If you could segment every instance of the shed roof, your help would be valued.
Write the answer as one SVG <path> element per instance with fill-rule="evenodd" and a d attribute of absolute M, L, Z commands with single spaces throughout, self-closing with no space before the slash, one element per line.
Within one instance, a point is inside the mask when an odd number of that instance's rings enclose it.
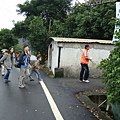
<path fill-rule="evenodd" d="M 48 39 L 52 39 L 54 41 L 59 42 L 63 42 L 76 43 L 94 43 L 107 44 L 113 44 L 112 41 L 113 40 L 103 40 L 93 39 L 89 39 L 75 38 L 69 38 L 55 37 L 51 37 Z"/>

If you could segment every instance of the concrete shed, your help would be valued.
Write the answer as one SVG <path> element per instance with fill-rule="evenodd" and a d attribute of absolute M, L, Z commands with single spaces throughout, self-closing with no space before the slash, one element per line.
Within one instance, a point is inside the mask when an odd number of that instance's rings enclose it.
<path fill-rule="evenodd" d="M 114 45 L 112 44 L 112 40 L 102 40 L 90 39 L 66 38 L 54 37 L 50 37 L 49 39 L 51 42 L 48 48 L 48 68 L 52 70 L 53 74 L 55 74 L 55 68 L 63 68 L 64 70 L 64 77 L 75 77 L 79 78 L 80 68 L 80 59 L 82 51 L 84 48 L 85 44 L 89 44 L 91 47 L 90 51 L 89 49 L 89 54 L 92 58 L 92 61 L 89 62 L 90 73 L 90 77 L 98 77 L 101 75 L 102 71 L 96 68 L 99 64 L 101 60 L 106 58 L 109 56 L 110 52 L 110 51 L 114 49 Z"/>

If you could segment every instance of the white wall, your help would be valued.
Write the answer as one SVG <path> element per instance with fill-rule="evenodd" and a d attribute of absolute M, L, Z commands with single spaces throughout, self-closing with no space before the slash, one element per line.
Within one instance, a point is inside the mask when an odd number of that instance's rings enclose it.
<path fill-rule="evenodd" d="M 65 77 L 79 77 L 80 70 L 81 68 L 80 63 L 80 59 L 82 51 L 83 46 L 82 44 L 79 48 L 75 47 L 76 48 L 69 48 L 63 47 L 61 51 L 61 55 L 60 66 L 62 68 L 64 68 L 64 73 Z M 103 49 L 105 48 L 103 45 L 103 48 L 96 49 L 96 47 L 89 50 L 89 54 L 92 58 L 92 61 L 89 62 L 90 73 L 90 77 L 99 77 L 101 75 L 102 71 L 99 69 L 97 67 L 102 59 L 104 59 L 108 57 L 110 53 L 110 50 L 108 49 Z"/>
<path fill-rule="evenodd" d="M 107 58 L 108 58 L 108 57 L 110 53 L 110 51 L 109 50 L 99 49 L 93 49 L 95 48 L 91 49 L 90 48 L 89 53 L 92 58 L 92 61 L 89 62 L 90 73 L 90 77 L 94 77 L 92 78 L 97 77 L 99 77 L 101 75 L 102 71 L 96 67 L 100 64 L 100 62 L 101 60 Z"/>
<path fill-rule="evenodd" d="M 61 52 L 60 67 L 63 68 L 64 68 L 65 73 L 63 74 L 67 77 L 69 77 L 73 76 L 77 77 L 78 76 L 78 72 L 80 68 L 79 60 L 80 58 L 80 50 L 79 49 L 67 48 L 63 48 L 62 47 Z"/>
<path fill-rule="evenodd" d="M 62 43 L 52 42 L 52 50 L 53 48 L 52 55 L 52 64 L 51 69 L 54 74 L 54 68 L 57 68 L 58 66 L 58 52 L 59 48 L 58 46 L 62 47 L 61 49 L 60 64 L 60 68 L 64 68 L 64 76 L 67 77 L 75 77 L 79 78 L 80 69 L 81 69 L 80 63 L 80 59 L 83 48 L 84 50 L 84 45 L 86 44 L 78 43 Z M 90 73 L 90 77 L 99 77 L 101 75 L 102 71 L 96 68 L 99 64 L 101 60 L 107 58 L 109 56 L 110 52 L 110 50 L 112 50 L 114 46 L 112 45 L 108 45 L 93 43 L 92 42 L 90 46 L 93 47 L 89 50 L 89 54 L 92 58 L 92 61 L 89 62 Z M 48 64 L 49 62 L 49 55 L 48 57 Z"/>

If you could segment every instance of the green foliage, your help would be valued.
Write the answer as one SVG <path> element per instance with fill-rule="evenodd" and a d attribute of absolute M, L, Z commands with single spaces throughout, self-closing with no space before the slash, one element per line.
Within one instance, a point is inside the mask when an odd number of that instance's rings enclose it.
<path fill-rule="evenodd" d="M 47 67 L 43 65 L 42 69 L 43 69 L 50 78 L 55 78 L 55 77 L 52 72 L 52 71 L 49 70 L 48 67 Z"/>
<path fill-rule="evenodd" d="M 67 29 L 67 33 L 65 37 L 74 37 L 79 38 L 102 39 L 112 39 L 113 35 L 115 21 L 111 19 L 114 17 L 115 17 L 115 4 L 111 3 L 108 4 L 99 5 L 95 6 L 91 7 L 91 6 L 85 4 L 77 5 L 74 8 L 73 6 L 72 12 L 68 17 L 65 24 Z"/>
<path fill-rule="evenodd" d="M 47 40 L 48 38 L 48 32 L 52 36 L 58 34 L 56 35 L 62 36 L 62 35 L 61 31 L 64 30 L 63 27 L 62 23 L 58 26 L 57 27 L 57 23 L 60 23 L 61 20 L 63 22 L 69 12 L 71 8 L 71 1 L 73 0 L 30 0 L 32 1 L 27 1 L 23 4 L 17 4 L 18 8 L 17 12 L 20 14 L 24 14 L 26 17 L 25 21 L 21 22 L 19 22 L 16 24 L 15 25 L 15 29 L 14 27 L 13 31 L 15 34 L 17 36 L 21 38 L 26 38 L 29 40 L 33 51 L 38 52 L 40 51 L 41 55 L 42 53 L 43 58 L 43 60 L 47 53 L 47 47 L 49 43 Z M 53 24 L 53 28 L 52 26 Z"/>
<path fill-rule="evenodd" d="M 72 8 L 70 14 L 68 14 L 67 18 L 64 18 L 64 21 L 53 21 L 53 23 L 51 29 L 51 34 L 49 35 L 59 37 L 61 36 L 64 37 L 81 38 L 99 39 L 104 39 L 108 40 L 112 39 L 113 35 L 114 27 L 115 23 L 113 19 L 111 19 L 115 17 L 115 4 L 111 3 L 100 5 L 92 6 L 88 4 L 84 3 L 86 4 L 78 4 Z"/>
<path fill-rule="evenodd" d="M 62 23 L 58 20 L 54 20 L 54 21 L 49 34 L 50 34 L 50 35 L 55 37 L 55 36 L 59 37 L 63 37 L 63 36 L 65 33 L 64 23 Z"/>
<path fill-rule="evenodd" d="M 12 46 L 16 45 L 18 42 L 18 40 L 14 35 L 11 30 L 7 29 L 2 29 L 0 32 L 0 49 L 4 48 L 8 48 L 7 49 Z"/>
<path fill-rule="evenodd" d="M 47 47 L 49 43 L 49 41 L 47 41 L 48 37 L 52 36 L 59 37 L 65 37 L 80 38 L 101 39 L 112 39 L 113 35 L 114 27 L 115 23 L 113 19 L 111 18 L 115 17 L 115 4 L 111 3 L 109 3 L 101 5 L 92 5 L 97 1 L 91 0 L 89 0 L 89 4 L 88 2 L 81 4 L 77 4 L 73 7 L 71 7 L 71 1 L 73 0 L 30 0 L 32 1 L 27 1 L 23 4 L 17 4 L 18 8 L 17 12 L 20 14 L 24 14 L 26 17 L 25 21 L 19 22 L 15 24 L 15 28 L 13 28 L 13 32 L 16 36 L 20 38 L 24 38 L 28 39 L 34 52 L 41 52 L 42 56 L 46 56 L 47 52 Z M 97 0 L 98 3 L 101 0 Z"/>
<path fill-rule="evenodd" d="M 20 52 L 20 54 L 23 50 L 23 44 L 21 43 L 19 43 L 15 45 L 14 48 L 15 53 L 16 52 Z"/>
<path fill-rule="evenodd" d="M 13 27 L 12 31 L 15 35 L 16 36 L 19 38 L 27 38 L 27 37 L 29 34 L 29 27 L 30 21 L 34 18 L 32 17 L 27 17 L 24 21 L 18 22 L 16 23 L 14 29 Z"/>
<path fill-rule="evenodd" d="M 115 47 L 114 50 L 111 51 L 109 57 L 106 59 L 102 60 L 99 66 L 99 68 L 104 70 L 104 73 L 102 74 L 103 80 L 104 84 L 105 82 L 107 93 L 108 101 L 111 103 L 117 102 L 120 103 L 120 41 L 119 41 L 115 43 Z M 116 35 L 117 35 L 120 40 L 120 31 L 118 31 Z M 118 24 L 120 21 L 120 19 L 118 23 L 117 21 Z M 119 23 L 118 25 L 120 25 Z"/>
<path fill-rule="evenodd" d="M 40 17 L 34 17 L 34 18 L 31 22 L 29 26 L 29 30 L 30 32 L 28 36 L 28 38 L 30 41 L 31 46 L 33 51 L 40 52 L 43 58 L 43 61 L 47 53 L 47 47 L 49 43 L 48 44 L 47 37 L 48 39 L 47 31 L 43 24 L 42 18 Z"/>
<path fill-rule="evenodd" d="M 111 3 L 115 3 L 117 1 L 115 0 L 90 0 L 86 2 L 87 4 L 91 5 L 102 4 Z"/>
<path fill-rule="evenodd" d="M 22 38 L 27 38 L 31 44 L 32 50 L 36 52 L 40 51 L 43 56 L 46 56 L 42 54 L 47 54 L 47 47 L 49 43 L 47 40 L 48 36 L 48 32 L 50 36 L 61 37 L 70 37 L 85 38 L 108 39 L 112 39 L 112 37 L 114 29 L 114 22 L 110 19 L 115 16 L 115 5 L 110 3 L 108 4 L 93 6 L 92 7 L 88 4 L 87 3 L 83 4 L 79 4 L 75 6 L 72 8 L 70 5 L 71 0 L 58 0 L 60 1 L 54 0 L 49 0 L 51 1 L 45 0 L 40 0 L 42 1 L 36 0 L 30 0 L 32 1 L 27 1 L 23 4 L 18 4 L 18 8 L 20 8 L 16 11 L 21 14 L 22 12 L 26 17 L 25 21 L 19 22 L 15 24 L 15 26 L 12 31 L 17 37 Z M 92 1 L 89 1 L 91 4 L 95 2 L 91 0 Z M 35 16 L 42 16 L 39 18 L 33 16 Z"/>
<path fill-rule="evenodd" d="M 19 22 L 16 23 L 14 28 L 11 31 L 7 29 L 4 29 L 0 31 L 0 45 L 1 49 L 3 48 L 7 48 L 11 46 L 15 46 L 16 51 L 21 51 L 21 46 L 16 38 L 16 37 L 21 38 L 28 39 L 33 51 L 32 52 L 32 53 L 39 52 L 43 55 L 43 60 L 47 53 L 47 47 L 49 43 L 48 38 L 48 37 L 52 36 L 59 37 L 88 38 L 99 39 L 112 39 L 114 28 L 114 20 L 111 19 L 116 16 L 115 15 L 115 4 L 111 3 L 100 5 L 92 5 L 96 3 L 101 2 L 101 0 L 90 0 L 87 2 L 83 4 L 77 4 L 73 7 L 71 7 L 71 1 L 73 0 L 30 0 L 32 1 L 25 0 L 27 1 L 23 4 L 17 4 L 18 8 L 17 12 L 20 14 L 24 14 L 27 18 L 23 21 Z M 116 34 L 120 39 L 120 34 L 116 33 Z M 102 2 L 108 1 L 110 0 L 102 0 Z"/>
<path fill-rule="evenodd" d="M 120 25 L 119 27 L 120 23 L 120 20 L 115 18 L 116 22 L 116 25 L 119 29 L 119 33 L 118 31 L 114 31 L 116 32 L 114 33 L 116 38 L 119 39 L 120 39 Z"/>
<path fill-rule="evenodd" d="M 63 21 L 64 19 L 67 15 L 67 14 L 70 10 L 70 5 L 72 0 L 33 0 L 29 1 L 31 2 L 27 1 L 23 4 L 19 4 L 17 5 L 19 9 L 16 11 L 20 14 L 24 13 L 24 15 L 28 17 L 29 16 L 41 16 L 43 20 L 44 20 L 46 24 L 46 28 L 48 29 L 49 27 L 50 21 L 56 20 L 60 20 Z"/>

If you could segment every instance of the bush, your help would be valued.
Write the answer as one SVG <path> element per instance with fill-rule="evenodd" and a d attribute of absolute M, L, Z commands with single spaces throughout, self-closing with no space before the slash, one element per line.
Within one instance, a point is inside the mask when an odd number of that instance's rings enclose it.
<path fill-rule="evenodd" d="M 113 103 L 117 102 L 118 103 L 120 104 L 120 40 L 118 42 L 116 42 L 114 46 L 115 46 L 114 50 L 111 51 L 109 57 L 106 59 L 102 60 L 99 66 L 98 66 L 99 68 L 104 70 L 104 71 L 103 75 L 102 73 L 103 83 L 105 83 L 106 87 L 107 95 L 108 102 Z M 116 34 L 117 37 L 118 35 L 119 40 L 120 38 L 120 33 L 118 30 L 115 34 Z"/>

